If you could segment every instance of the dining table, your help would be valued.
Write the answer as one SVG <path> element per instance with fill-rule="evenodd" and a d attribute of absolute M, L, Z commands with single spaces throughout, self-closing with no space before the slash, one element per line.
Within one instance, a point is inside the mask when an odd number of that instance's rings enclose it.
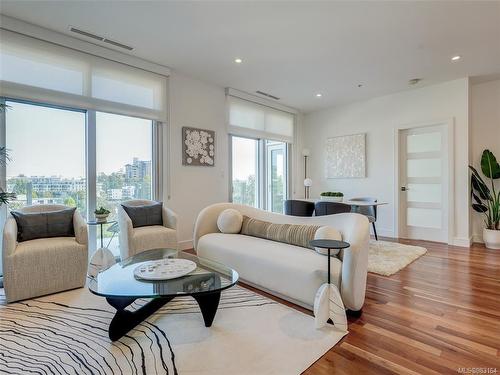
<path fill-rule="evenodd" d="M 296 200 L 299 200 L 306 201 L 314 203 L 319 202 L 332 202 L 344 204 L 352 206 L 362 207 L 387 205 L 389 203 L 380 201 L 375 202 L 371 201 L 367 201 L 353 200 L 349 199 L 341 201 L 337 201 L 325 199 L 317 198 L 304 198 L 300 199 L 300 198 Z"/>

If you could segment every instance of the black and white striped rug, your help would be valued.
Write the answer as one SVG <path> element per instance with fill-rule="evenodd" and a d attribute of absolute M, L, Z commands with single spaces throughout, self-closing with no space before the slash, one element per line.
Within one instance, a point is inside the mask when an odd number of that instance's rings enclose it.
<path fill-rule="evenodd" d="M 117 342 L 109 341 L 107 330 L 114 313 L 113 308 L 102 298 L 93 295 L 84 288 L 6 305 L 0 288 L 0 374 L 215 374 L 297 374 L 303 371 L 341 339 L 343 334 L 330 327 L 319 330 L 315 330 L 313 318 L 241 287 L 233 287 L 223 292 L 218 312 L 211 328 L 205 328 L 197 303 L 190 297 L 176 298 Z M 148 301 L 139 299 L 130 308 L 137 308 Z"/>

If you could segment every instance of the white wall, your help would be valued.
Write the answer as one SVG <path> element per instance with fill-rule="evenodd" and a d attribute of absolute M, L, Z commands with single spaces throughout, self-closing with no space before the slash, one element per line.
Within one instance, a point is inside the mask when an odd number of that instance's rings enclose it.
<path fill-rule="evenodd" d="M 170 179 L 170 183 L 165 172 L 163 201 L 178 214 L 178 236 L 181 248 L 190 248 L 193 232 L 194 223 L 199 212 L 205 207 L 211 204 L 228 200 L 228 138 L 226 128 L 225 92 L 223 88 L 208 84 L 186 76 L 173 72 L 169 80 L 170 104 L 170 133 L 164 135 L 164 148 L 170 148 L 169 153 L 165 150 L 164 154 L 168 164 Z M 182 166 L 182 135 L 181 131 L 183 126 L 195 127 L 216 131 L 216 158 L 214 167 Z"/>
<path fill-rule="evenodd" d="M 395 128 L 404 125 L 425 123 L 450 119 L 454 119 L 455 137 L 455 179 L 454 183 L 455 195 L 455 224 L 453 242 L 458 245 L 467 246 L 469 239 L 469 216 L 460 214 L 469 212 L 468 176 L 468 79 L 464 78 L 437 85 L 416 89 L 311 113 L 304 116 L 304 120 L 302 128 L 303 146 L 312 150 L 309 165 L 309 175 L 313 181 L 311 197 L 319 196 L 320 192 L 328 190 L 343 191 L 346 197 L 361 196 L 373 196 L 390 204 L 380 207 L 377 228 L 380 235 L 395 236 L 394 193 L 394 170 Z M 325 179 L 325 142 L 328 137 L 353 134 L 366 133 L 367 167 L 367 177 L 360 179 Z"/>
<path fill-rule="evenodd" d="M 471 153 L 472 163 L 474 167 L 480 170 L 480 160 L 483 150 L 488 149 L 493 152 L 498 160 L 500 159 L 500 80 L 477 84 L 471 85 Z M 474 242 L 482 242 L 482 230 L 484 226 L 481 214 L 472 212 L 472 233 Z M 496 180 L 496 187 L 500 189 L 500 181 Z"/>

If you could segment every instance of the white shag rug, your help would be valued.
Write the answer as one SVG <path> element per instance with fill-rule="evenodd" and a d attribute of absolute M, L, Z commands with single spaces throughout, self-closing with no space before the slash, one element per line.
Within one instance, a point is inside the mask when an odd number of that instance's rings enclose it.
<path fill-rule="evenodd" d="M 408 245 L 392 242 L 370 240 L 368 260 L 368 272 L 370 272 L 386 276 L 392 275 L 409 265 L 412 262 L 426 253 L 427 249 L 417 246 Z"/>
<path fill-rule="evenodd" d="M 94 295 L 84 288 L 19 302 L 7 304 L 0 288 L 0 373 L 101 374 L 190 374 L 218 375 L 229 374 L 300 374 L 337 343 L 346 334 L 329 325 L 319 330 L 315 329 L 314 318 L 241 287 L 235 286 L 223 292 L 218 310 L 211 328 L 206 328 L 196 301 L 189 297 L 175 298 L 117 342 L 110 342 L 107 330 L 115 310 L 106 303 L 105 299 Z M 147 301 L 138 299 L 131 307 L 135 309 Z"/>

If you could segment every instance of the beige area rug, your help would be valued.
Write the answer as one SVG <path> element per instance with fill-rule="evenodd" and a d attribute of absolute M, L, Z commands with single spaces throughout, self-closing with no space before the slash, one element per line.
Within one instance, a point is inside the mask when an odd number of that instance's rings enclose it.
<path fill-rule="evenodd" d="M 85 288 L 10 304 L 5 303 L 3 289 L 0 290 L 0 373 L 101 374 L 205 374 L 210 375 L 237 374 L 300 374 L 338 342 L 344 335 L 331 326 L 316 331 L 313 318 L 246 289 L 236 286 L 223 292 L 218 312 L 211 328 L 206 328 L 196 302 L 190 297 L 176 298 L 117 342 L 109 341 L 107 330 L 114 311 L 103 298 L 93 295 Z M 137 308 L 146 300 L 138 300 L 130 307 Z"/>
<path fill-rule="evenodd" d="M 425 248 L 416 246 L 408 245 L 392 242 L 370 240 L 368 262 L 368 272 L 370 272 L 386 276 L 392 275 L 404 268 L 427 252 Z"/>

